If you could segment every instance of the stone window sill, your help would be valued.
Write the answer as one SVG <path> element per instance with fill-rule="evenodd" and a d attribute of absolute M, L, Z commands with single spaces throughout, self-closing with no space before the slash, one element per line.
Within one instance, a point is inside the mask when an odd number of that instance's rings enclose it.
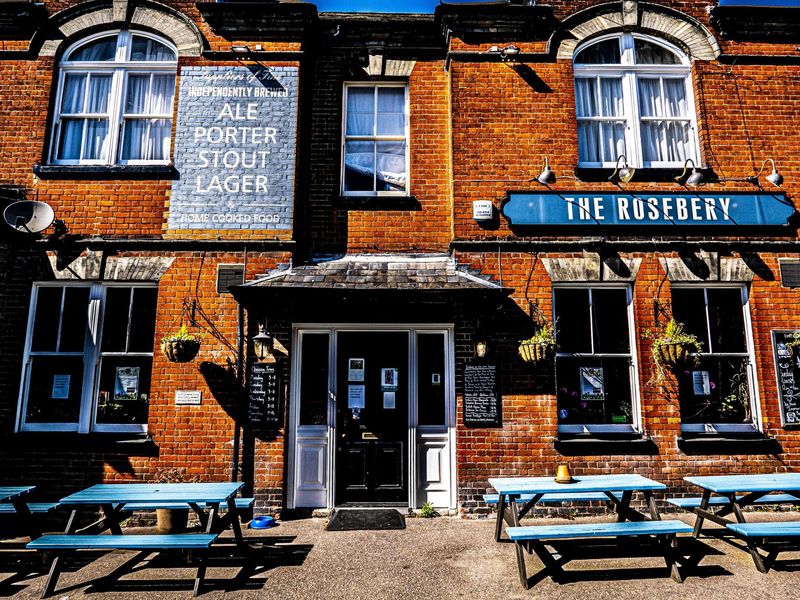
<path fill-rule="evenodd" d="M 128 434 L 98 433 L 86 434 L 55 432 L 20 432 L 0 437 L 0 448 L 7 453 L 31 451 L 52 451 L 61 455 L 67 448 L 72 452 L 101 453 L 146 457 L 158 456 L 159 449 L 152 439 L 142 434 Z"/>
<path fill-rule="evenodd" d="M 67 180 L 174 180 L 179 178 L 179 174 L 173 165 L 115 165 L 111 166 L 97 165 L 46 165 L 36 164 L 32 170 L 40 179 Z"/>
<path fill-rule="evenodd" d="M 420 204 L 416 197 L 412 196 L 348 196 L 344 195 L 339 197 L 338 202 L 340 206 L 349 210 L 398 211 L 416 211 L 421 210 Z"/>
<path fill-rule="evenodd" d="M 708 455 L 721 454 L 744 455 L 771 455 L 783 453 L 783 449 L 777 440 L 759 433 L 747 434 L 697 434 L 685 433 L 676 440 L 679 448 L 685 455 Z"/>
<path fill-rule="evenodd" d="M 592 456 L 615 455 L 653 455 L 658 454 L 658 447 L 651 439 L 640 434 L 630 433 L 632 434 L 584 434 L 576 435 L 562 434 L 557 438 L 553 440 L 554 449 L 559 453 L 565 456 Z"/>

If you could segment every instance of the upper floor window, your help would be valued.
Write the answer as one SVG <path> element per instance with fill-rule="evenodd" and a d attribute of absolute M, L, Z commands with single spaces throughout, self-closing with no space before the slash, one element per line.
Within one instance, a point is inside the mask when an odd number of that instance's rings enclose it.
<path fill-rule="evenodd" d="M 161 164 L 169 162 L 174 93 L 177 67 L 177 51 L 166 41 L 141 32 L 120 31 L 98 35 L 82 41 L 68 49 L 59 65 L 58 88 L 50 156 L 53 163 L 70 165 Z"/>
<path fill-rule="evenodd" d="M 688 58 L 675 47 L 663 41 L 626 33 L 596 40 L 577 49 L 574 60 L 576 107 L 578 126 L 579 164 L 584 167 L 613 167 L 618 157 L 624 154 L 630 166 L 654 168 L 682 166 L 688 158 L 698 163 L 698 145 L 691 77 L 691 68 Z"/>
<path fill-rule="evenodd" d="M 374 84 L 345 84 L 344 95 L 344 117 L 342 147 L 342 193 L 348 195 L 408 195 L 408 85 L 390 83 Z"/>

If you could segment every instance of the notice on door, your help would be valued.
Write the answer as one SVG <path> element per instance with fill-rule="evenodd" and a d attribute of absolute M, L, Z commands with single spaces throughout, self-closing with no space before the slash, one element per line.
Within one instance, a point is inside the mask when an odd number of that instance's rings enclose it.
<path fill-rule="evenodd" d="M 800 359 L 797 353 L 792 351 L 786 344 L 792 340 L 795 331 L 786 331 L 772 330 L 773 350 L 777 381 L 778 398 L 783 426 L 789 428 L 795 428 L 800 427 Z"/>
<path fill-rule="evenodd" d="M 501 397 L 498 390 L 497 379 L 497 367 L 493 365 L 480 364 L 465 366 L 464 377 L 464 423 L 466 427 L 502 428 L 502 420 Z"/>
<path fill-rule="evenodd" d="M 365 409 L 365 385 L 348 385 L 348 409 Z"/>

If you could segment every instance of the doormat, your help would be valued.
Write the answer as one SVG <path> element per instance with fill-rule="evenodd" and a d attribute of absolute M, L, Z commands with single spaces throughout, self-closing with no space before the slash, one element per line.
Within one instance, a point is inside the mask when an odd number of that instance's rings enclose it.
<path fill-rule="evenodd" d="M 327 526 L 326 530 L 333 531 L 364 530 L 396 530 L 405 528 L 405 518 L 399 511 L 392 509 L 345 509 L 335 511 Z"/>

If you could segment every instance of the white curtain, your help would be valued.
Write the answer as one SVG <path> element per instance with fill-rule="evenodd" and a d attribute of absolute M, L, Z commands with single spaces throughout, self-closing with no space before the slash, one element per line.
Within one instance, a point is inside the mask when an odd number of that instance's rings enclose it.
<path fill-rule="evenodd" d="M 125 108 L 126 116 L 124 130 L 124 137 L 121 155 L 122 160 L 164 160 L 168 157 L 171 128 L 171 119 L 167 118 L 161 119 L 129 118 L 133 115 L 171 115 L 172 109 L 175 79 L 173 75 L 129 75 Z"/>
<path fill-rule="evenodd" d="M 684 162 L 690 153 L 689 117 L 685 83 L 685 79 L 653 78 L 639 78 L 638 87 L 643 157 L 646 162 Z M 681 119 L 676 121 L 661 120 L 665 117 Z"/>
<path fill-rule="evenodd" d="M 576 97 L 576 110 L 578 118 L 578 130 L 579 158 L 581 162 L 590 163 L 613 162 L 620 154 L 625 154 L 625 116 L 621 78 L 579 78 L 575 79 Z M 603 117 L 603 120 L 586 120 L 585 117 Z"/>
<path fill-rule="evenodd" d="M 346 135 L 351 136 L 369 136 L 374 135 L 374 88 L 364 88 L 353 87 L 348 88 L 346 116 Z"/>
<path fill-rule="evenodd" d="M 131 52 L 131 61 L 174 61 L 176 58 L 174 52 L 160 42 L 147 38 L 139 36 L 133 36 Z"/>
<path fill-rule="evenodd" d="M 106 160 L 109 142 L 108 112 L 111 89 L 111 76 L 103 74 L 91 75 L 84 73 L 70 73 L 65 76 L 61 107 L 62 114 L 77 115 L 87 115 L 85 118 L 76 118 L 62 119 L 60 131 L 59 152 L 59 159 L 66 160 Z M 104 118 L 88 117 L 88 115 L 107 115 Z"/>
<path fill-rule="evenodd" d="M 117 43 L 117 35 L 93 42 L 81 47 L 72 53 L 68 60 L 75 61 L 111 61 L 115 58 Z"/>

